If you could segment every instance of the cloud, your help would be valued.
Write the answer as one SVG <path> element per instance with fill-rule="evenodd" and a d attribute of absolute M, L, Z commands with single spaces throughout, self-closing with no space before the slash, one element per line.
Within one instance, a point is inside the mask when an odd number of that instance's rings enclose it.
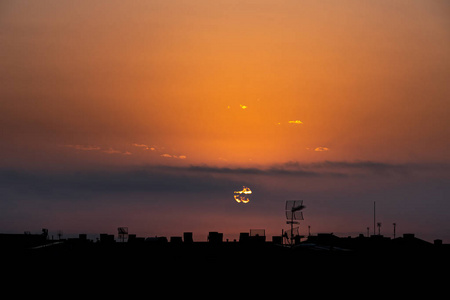
<path fill-rule="evenodd" d="M 188 156 L 182 155 L 178 155 L 180 156 L 174 155 L 170 155 L 172 154 L 163 153 L 165 154 L 161 154 L 160 156 L 166 158 L 182 159 L 186 159 L 187 157 Z"/>
<path fill-rule="evenodd" d="M 450 170 L 449 164 L 395 164 L 382 162 L 366 161 L 328 161 L 309 163 L 291 162 L 293 161 L 280 164 L 275 164 L 265 167 L 249 167 L 245 168 L 241 167 L 220 167 L 204 165 L 178 166 L 159 166 L 159 168 L 164 168 L 173 170 L 178 172 L 185 171 L 203 173 L 222 174 L 226 174 L 243 176 L 252 175 L 275 176 L 305 177 L 314 178 L 338 178 L 368 176 L 391 175 L 408 176 L 414 174 L 440 176 L 439 174 L 448 174 Z"/>
<path fill-rule="evenodd" d="M 322 147 L 317 147 L 313 150 L 317 152 L 323 152 L 331 150 L 327 147 L 324 147 L 320 146 Z"/>
<path fill-rule="evenodd" d="M 405 164 L 396 164 L 380 162 L 368 161 L 355 161 L 351 162 L 345 161 L 322 161 L 324 162 L 312 163 L 311 167 L 317 170 L 321 169 L 332 170 L 354 174 L 361 174 L 361 173 L 382 175 L 391 174 L 400 174 L 405 175 L 410 174 L 415 171 L 417 172 L 421 172 L 431 167 L 431 165 L 425 166 L 427 165 Z M 436 168 L 432 167 L 434 169 Z"/>
<path fill-rule="evenodd" d="M 243 109 L 246 109 L 248 107 L 245 105 L 241 105 L 239 106 Z"/>
<path fill-rule="evenodd" d="M 239 167 L 235 168 L 225 167 L 220 167 L 208 166 L 191 166 L 187 167 L 187 170 L 195 172 L 207 173 L 224 174 L 238 175 L 242 176 L 249 175 L 277 176 L 284 176 L 307 177 L 315 177 L 327 175 L 328 176 L 340 176 L 340 174 L 326 174 L 317 172 L 313 170 L 308 170 L 300 166 L 293 168 L 289 168 L 284 165 L 273 165 L 266 168 L 259 168 L 253 167 L 245 168 Z M 168 167 L 171 168 L 178 168 L 176 167 Z"/>
<path fill-rule="evenodd" d="M 185 159 L 188 157 L 185 155 L 176 155 L 167 153 L 163 153 L 162 152 L 164 149 L 164 147 L 150 146 L 145 144 L 133 143 L 132 145 L 136 147 L 142 148 L 147 150 L 154 151 L 161 153 L 159 156 L 165 158 L 181 159 Z"/>
<path fill-rule="evenodd" d="M 132 146 L 133 146 L 145 149 L 146 150 L 156 151 L 158 149 L 165 149 L 162 147 L 152 146 L 144 144 L 133 143 Z"/>
<path fill-rule="evenodd" d="M 106 150 L 102 150 L 102 152 L 109 154 L 119 154 L 123 153 L 121 151 L 110 148 Z"/>
<path fill-rule="evenodd" d="M 97 151 L 101 150 L 101 148 L 97 146 L 85 145 L 62 145 L 63 147 L 72 148 L 77 150 L 86 151 Z"/>
<path fill-rule="evenodd" d="M 198 193 L 216 191 L 220 192 L 233 191 L 234 187 L 242 184 L 241 180 L 237 181 L 231 178 L 219 180 L 205 175 L 191 173 L 191 176 L 186 176 L 186 173 L 180 172 L 175 169 L 163 168 L 157 167 L 136 167 L 111 169 L 107 168 L 100 170 L 69 171 L 57 172 L 38 170 L 30 171 L 6 169 L 0 169 L 0 189 L 4 195 L 22 195 L 29 197 L 47 199 L 82 199 L 90 195 L 101 194 L 146 193 Z"/>
<path fill-rule="evenodd" d="M 299 120 L 291 120 L 293 121 L 288 121 L 289 124 L 303 124 L 303 122 Z"/>
<path fill-rule="evenodd" d="M 125 151 L 125 152 L 111 148 L 110 148 L 106 150 L 102 150 L 102 152 L 109 154 L 118 154 L 127 155 L 131 155 L 132 153 L 128 151 Z"/>
<path fill-rule="evenodd" d="M 77 150 L 86 151 L 100 151 L 107 154 L 116 154 L 131 155 L 132 153 L 128 151 L 123 151 L 111 148 L 106 149 L 102 149 L 102 148 L 98 146 L 84 145 L 62 145 L 63 147 L 72 148 Z"/>
<path fill-rule="evenodd" d="M 388 178 L 398 176 L 405 178 L 436 178 L 440 180 L 425 180 L 431 182 L 448 182 L 438 178 L 447 178 L 450 172 L 450 165 L 437 165 L 393 164 L 380 162 L 364 161 L 349 162 L 343 161 L 323 161 L 325 162 L 304 164 L 297 162 L 290 162 L 269 166 L 265 168 L 255 167 L 244 168 L 234 167 L 220 167 L 204 165 L 180 166 L 148 166 L 75 171 L 51 171 L 39 170 L 27 171 L 20 169 L 0 169 L 0 188 L 5 198 L 18 199 L 24 198 L 57 199 L 87 199 L 90 195 L 101 194 L 145 193 L 201 193 L 206 192 L 223 193 L 232 192 L 238 186 L 254 186 L 260 176 L 267 177 L 270 183 L 274 179 L 291 178 L 294 187 L 299 179 L 309 179 L 320 180 L 324 179 L 341 180 L 360 178 Z"/>
<path fill-rule="evenodd" d="M 148 149 L 150 149 L 148 145 L 143 144 L 133 143 L 132 146 L 143 148 Z"/>

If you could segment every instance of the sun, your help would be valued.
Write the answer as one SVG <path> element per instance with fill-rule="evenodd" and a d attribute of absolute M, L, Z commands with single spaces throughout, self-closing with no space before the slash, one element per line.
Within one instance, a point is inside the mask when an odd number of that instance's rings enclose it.
<path fill-rule="evenodd" d="M 249 195 L 253 193 L 252 192 L 251 189 L 245 186 L 242 187 L 244 188 L 240 191 L 234 191 L 234 199 L 239 203 L 248 203 L 250 200 Z"/>

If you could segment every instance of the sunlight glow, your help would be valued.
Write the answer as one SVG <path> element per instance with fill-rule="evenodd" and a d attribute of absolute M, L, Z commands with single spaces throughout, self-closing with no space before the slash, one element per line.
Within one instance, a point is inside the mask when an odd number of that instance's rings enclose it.
<path fill-rule="evenodd" d="M 246 195 L 252 194 L 252 192 L 249 187 L 243 186 L 243 190 L 241 191 L 234 191 L 234 199 L 239 203 L 248 203 L 250 200 L 248 196 Z"/>

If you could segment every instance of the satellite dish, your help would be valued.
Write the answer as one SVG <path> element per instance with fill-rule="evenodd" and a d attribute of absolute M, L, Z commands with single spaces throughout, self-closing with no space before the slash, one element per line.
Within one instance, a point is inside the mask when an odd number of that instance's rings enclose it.
<path fill-rule="evenodd" d="M 291 225 L 291 229 L 286 231 L 286 235 L 285 237 L 290 240 L 291 247 L 294 243 L 295 236 L 299 236 L 298 229 L 298 227 L 294 228 L 293 225 L 295 224 L 299 224 L 299 220 L 304 220 L 302 211 L 305 207 L 303 204 L 303 200 L 287 200 L 285 206 L 286 219 L 287 219 L 286 223 Z"/>

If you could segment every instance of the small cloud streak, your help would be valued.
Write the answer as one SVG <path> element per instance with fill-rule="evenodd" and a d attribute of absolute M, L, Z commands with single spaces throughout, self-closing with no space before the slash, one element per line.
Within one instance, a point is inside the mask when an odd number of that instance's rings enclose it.
<path fill-rule="evenodd" d="M 314 151 L 319 152 L 325 152 L 331 150 L 327 147 L 324 147 L 320 146 L 322 147 L 318 147 L 314 149 Z"/>
<path fill-rule="evenodd" d="M 172 154 L 163 153 L 165 154 L 161 154 L 160 156 L 166 158 L 182 159 L 186 159 L 187 157 L 188 156 L 182 155 L 178 155 L 180 156 L 174 155 L 170 155 Z"/>
<path fill-rule="evenodd" d="M 303 124 L 303 122 L 299 120 L 291 120 L 293 121 L 288 121 L 289 124 Z"/>
<path fill-rule="evenodd" d="M 110 148 L 106 150 L 102 150 L 102 152 L 109 154 L 119 154 L 123 153 L 121 151 Z"/>
<path fill-rule="evenodd" d="M 156 146 L 151 146 L 144 144 L 133 143 L 132 146 L 145 149 L 145 150 L 156 151 Z"/>
<path fill-rule="evenodd" d="M 239 106 L 243 109 L 246 109 L 248 107 L 245 105 L 241 105 Z"/>
<path fill-rule="evenodd" d="M 64 147 L 71 148 L 78 150 L 85 151 L 97 151 L 101 150 L 101 148 L 97 146 L 85 145 L 63 145 Z"/>
<path fill-rule="evenodd" d="M 140 144 L 134 143 L 131 145 L 137 147 L 148 149 L 149 149 L 149 146 L 144 144 Z"/>
<path fill-rule="evenodd" d="M 131 155 L 132 153 L 128 151 L 125 151 L 125 152 L 111 148 L 110 148 L 106 150 L 102 150 L 102 152 L 109 154 L 118 154 L 127 155 Z"/>
<path fill-rule="evenodd" d="M 181 159 L 185 159 L 188 157 L 185 155 L 175 155 L 167 153 L 162 153 L 162 152 L 164 149 L 164 147 L 154 146 L 150 146 L 146 144 L 134 143 L 133 142 L 132 146 L 147 150 L 154 151 L 158 152 L 160 157 L 166 158 Z"/>
<path fill-rule="evenodd" d="M 64 147 L 71 148 L 76 150 L 85 151 L 100 151 L 107 154 L 116 154 L 131 155 L 132 153 L 128 151 L 125 151 L 125 152 L 111 148 L 106 149 L 102 149 L 102 148 L 98 146 L 86 145 L 61 145 Z"/>

